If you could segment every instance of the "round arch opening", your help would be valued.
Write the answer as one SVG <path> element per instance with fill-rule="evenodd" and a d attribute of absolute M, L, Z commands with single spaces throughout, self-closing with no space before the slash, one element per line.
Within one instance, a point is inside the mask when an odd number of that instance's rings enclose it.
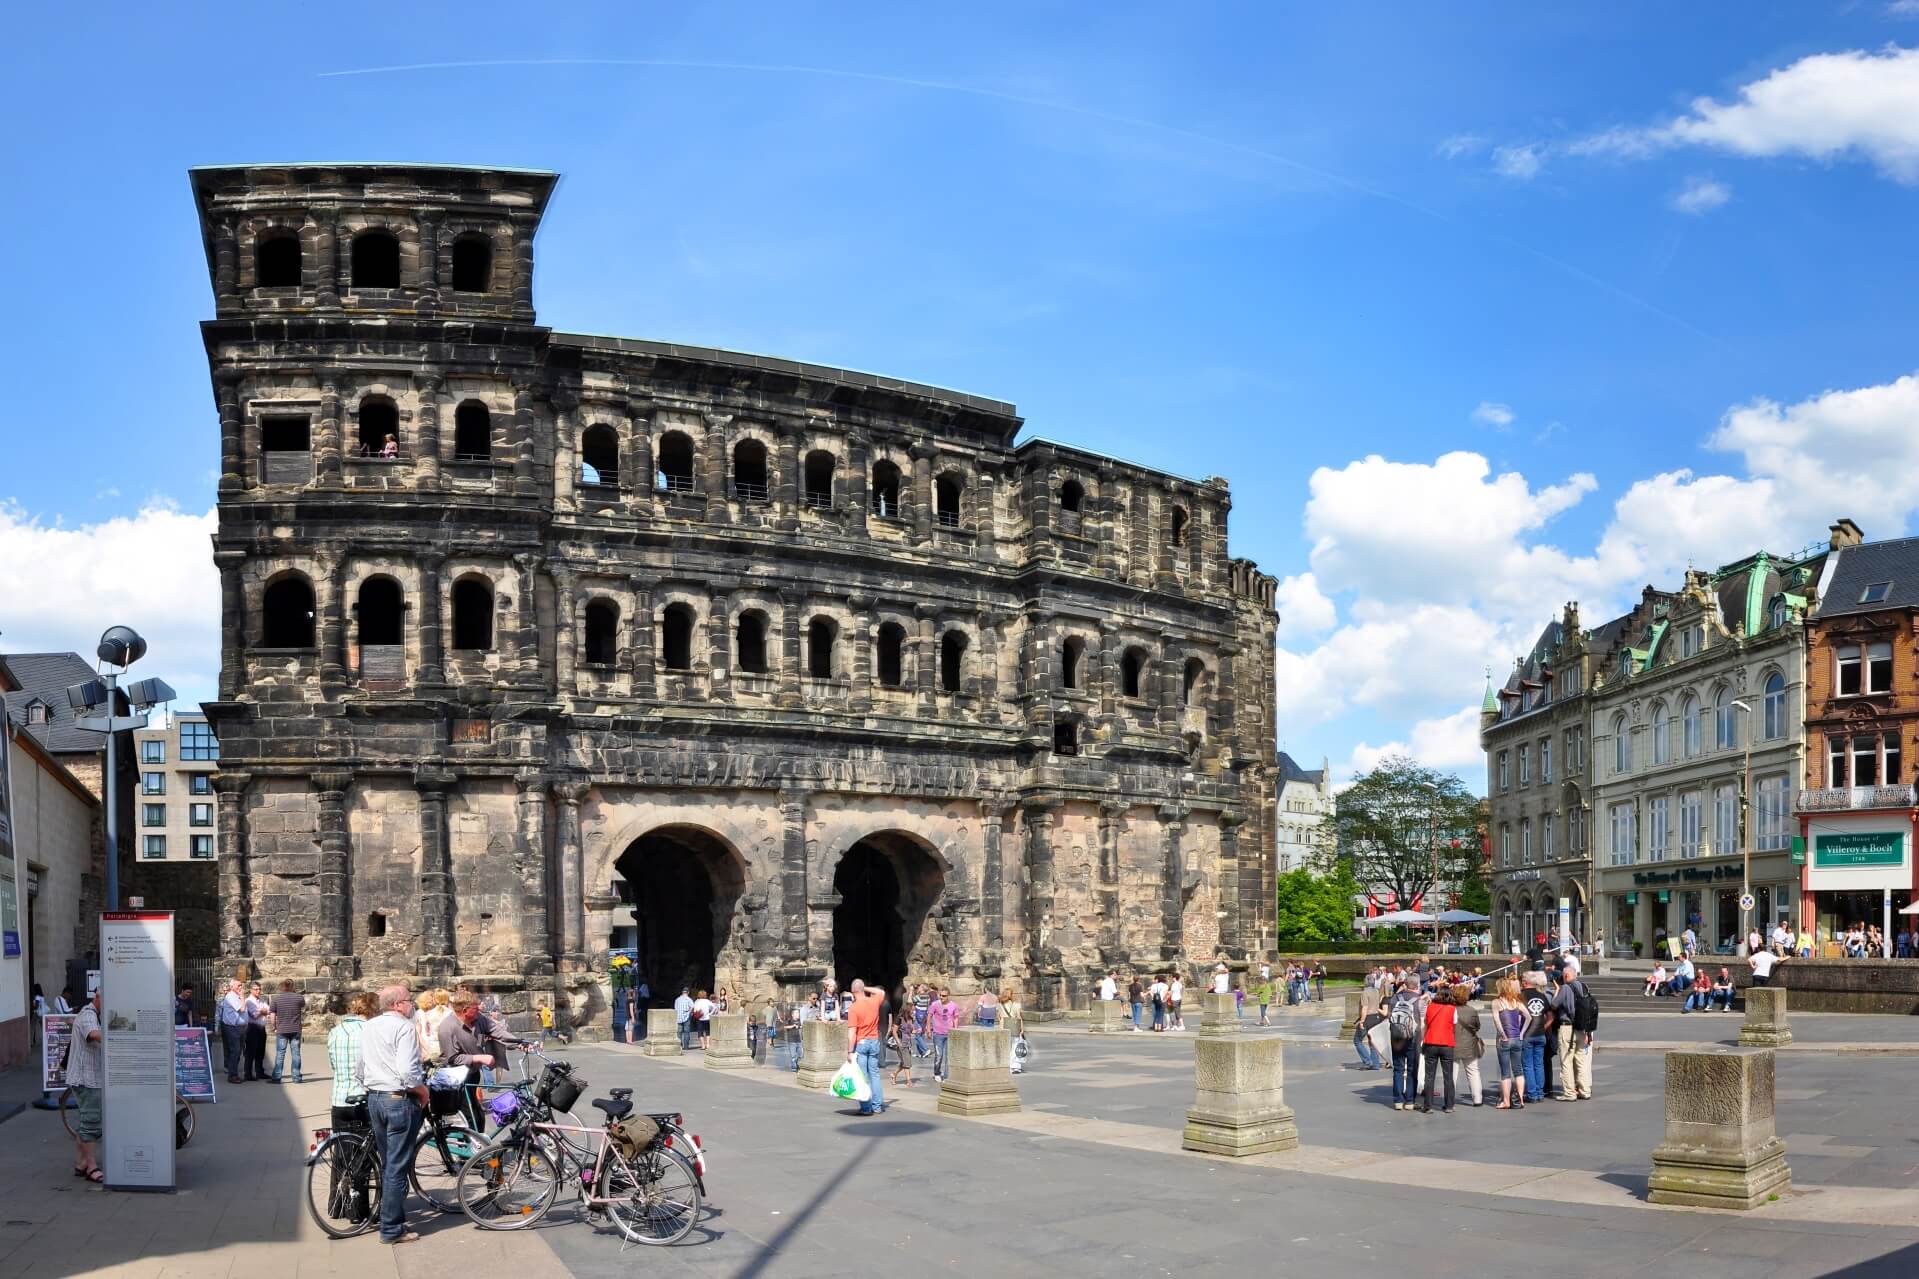
<path fill-rule="evenodd" d="M 743 859 L 724 841 L 707 831 L 692 826 L 666 826 L 636 838 L 615 862 L 616 886 L 631 915 L 632 929 L 616 929 L 614 946 L 630 945 L 635 953 L 636 974 L 650 985 L 650 1006 L 669 1007 L 683 986 L 692 991 L 717 989 L 717 963 L 746 883 Z"/>
<path fill-rule="evenodd" d="M 833 972 L 843 990 L 856 978 L 890 993 L 903 986 L 908 972 L 908 959 L 917 943 L 928 912 L 944 890 L 944 872 L 938 859 L 922 841 L 900 832 L 885 832 L 861 838 L 842 855 L 834 874 L 834 888 L 840 899 L 833 916 Z"/>

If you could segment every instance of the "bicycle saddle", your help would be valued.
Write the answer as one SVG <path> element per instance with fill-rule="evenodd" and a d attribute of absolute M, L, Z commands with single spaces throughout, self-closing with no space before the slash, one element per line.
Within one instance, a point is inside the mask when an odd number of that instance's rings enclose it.
<path fill-rule="evenodd" d="M 592 1105 L 601 1110 L 607 1115 L 609 1121 L 616 1120 L 624 1117 L 632 1111 L 634 1105 L 629 1099 L 623 1098 L 614 1099 L 602 1098 L 593 1100 Z"/>
<path fill-rule="evenodd" d="M 608 1090 L 611 1097 L 617 1100 L 625 1100 L 630 1098 L 634 1092 L 633 1088 L 628 1087 L 626 1088 L 612 1088 Z"/>

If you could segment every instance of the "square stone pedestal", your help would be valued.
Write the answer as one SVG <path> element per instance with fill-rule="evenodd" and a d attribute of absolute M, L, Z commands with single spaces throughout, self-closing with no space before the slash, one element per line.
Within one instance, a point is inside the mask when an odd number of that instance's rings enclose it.
<path fill-rule="evenodd" d="M 708 1041 L 704 1056 L 706 1067 L 717 1069 L 733 1069 L 750 1068 L 754 1063 L 749 1050 L 746 1034 L 746 1013 L 724 1013 L 714 1015 L 709 1022 Z"/>
<path fill-rule="evenodd" d="M 1293 1112 L 1283 1101 L 1283 1042 L 1276 1038 L 1203 1035 L 1195 1041 L 1196 1101 L 1187 1113 L 1182 1145 L 1184 1149 L 1229 1156 L 1242 1156 L 1295 1149 L 1300 1142 Z"/>
<path fill-rule="evenodd" d="M 1021 1111 L 1021 1101 L 1011 1073 L 1011 1039 L 1006 1028 L 965 1027 L 956 1029 L 949 1038 L 948 1075 L 940 1088 L 938 1108 L 942 1113 L 972 1116 Z"/>
<path fill-rule="evenodd" d="M 829 1087 L 833 1078 L 846 1062 L 851 1040 L 850 1026 L 846 1023 L 814 1020 L 802 1024 L 802 1053 L 795 1080 L 800 1087 L 821 1091 Z"/>
<path fill-rule="evenodd" d="M 1092 1003 L 1088 1030 L 1092 1033 L 1127 1033 L 1132 1029 L 1129 1003 L 1117 1000 L 1108 1001 L 1096 1000 Z"/>
<path fill-rule="evenodd" d="M 1199 996 L 1201 1019 L 1199 1033 L 1203 1036 L 1213 1037 L 1239 1034 L 1241 1030 L 1236 1000 L 1231 994 L 1219 995 L 1209 991 Z"/>
<path fill-rule="evenodd" d="M 642 1050 L 644 1055 L 655 1056 L 682 1055 L 682 1049 L 678 1035 L 678 1023 L 675 1010 L 667 1009 L 646 1009 L 646 1036 L 643 1042 Z"/>
<path fill-rule="evenodd" d="M 1775 1127 L 1775 1054 L 1769 1049 L 1667 1052 L 1665 1070 L 1665 1138 L 1654 1151 L 1648 1198 L 1655 1203 L 1744 1210 L 1756 1207 L 1790 1187 L 1790 1172 Z"/>
<path fill-rule="evenodd" d="M 1742 1047 L 1779 1047 L 1793 1042 L 1787 1011 L 1787 991 L 1783 988 L 1754 986 L 1744 992 L 1746 1006 L 1745 1017 L 1738 1039 Z"/>
<path fill-rule="evenodd" d="M 1364 1010 L 1362 992 L 1348 992 L 1343 995 L 1343 1012 L 1341 1030 L 1349 1032 L 1357 1029 Z"/>

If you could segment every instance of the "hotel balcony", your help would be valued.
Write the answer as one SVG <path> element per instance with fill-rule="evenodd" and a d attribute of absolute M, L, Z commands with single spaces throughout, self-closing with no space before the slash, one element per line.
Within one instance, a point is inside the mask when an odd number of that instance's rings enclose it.
<path fill-rule="evenodd" d="M 1800 813 L 1897 809 L 1910 808 L 1915 805 L 1915 787 L 1911 785 L 1886 785 L 1882 786 L 1848 787 L 1803 790 L 1798 795 L 1795 807 Z"/>

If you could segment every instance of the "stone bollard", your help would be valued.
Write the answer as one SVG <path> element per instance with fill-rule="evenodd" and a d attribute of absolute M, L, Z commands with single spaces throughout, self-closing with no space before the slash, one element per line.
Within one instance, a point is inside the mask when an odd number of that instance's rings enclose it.
<path fill-rule="evenodd" d="M 1341 1031 L 1350 1032 L 1358 1028 L 1363 1012 L 1363 997 L 1361 992 L 1348 992 L 1343 995 L 1343 1013 Z"/>
<path fill-rule="evenodd" d="M 1745 990 L 1746 1014 L 1740 1030 L 1739 1042 L 1742 1047 L 1781 1047 L 1794 1041 L 1787 1014 L 1787 991 L 1783 988 L 1754 986 Z"/>
<path fill-rule="evenodd" d="M 1200 1035 L 1213 1037 L 1238 1034 L 1241 1030 L 1236 1001 L 1231 994 L 1221 995 L 1209 992 L 1200 996 L 1201 1016 Z"/>
<path fill-rule="evenodd" d="M 673 1009 L 646 1009 L 646 1035 L 643 1041 L 642 1050 L 644 1055 L 655 1056 L 681 1055 L 683 1051 L 679 1040 L 677 1015 Z"/>
<path fill-rule="evenodd" d="M 1770 1195 L 1787 1191 L 1791 1180 L 1783 1146 L 1775 1132 L 1775 1054 L 1769 1049 L 1667 1052 L 1665 1068 L 1665 1137 L 1654 1151 L 1648 1198 L 1654 1203 L 1745 1210 L 1764 1204 Z"/>
<path fill-rule="evenodd" d="M 1300 1144 L 1293 1110 L 1284 1104 L 1282 1039 L 1203 1035 L 1195 1042 L 1196 1101 L 1187 1113 L 1182 1142 L 1183 1149 L 1235 1157 L 1294 1149 Z"/>
<path fill-rule="evenodd" d="M 738 1069 L 751 1067 L 753 1063 L 746 1037 L 746 1013 L 718 1013 L 710 1019 L 707 1047 L 704 1054 L 706 1067 L 717 1069 Z"/>
<path fill-rule="evenodd" d="M 851 1040 L 850 1026 L 846 1023 L 814 1020 L 802 1024 L 802 1053 L 795 1080 L 803 1088 L 816 1090 L 828 1088 L 834 1076 L 846 1062 Z"/>
<path fill-rule="evenodd" d="M 970 1116 L 1018 1112 L 1022 1103 L 1011 1073 L 1011 1039 L 1006 1028 L 967 1027 L 954 1030 L 949 1039 L 948 1074 L 939 1091 L 938 1108 L 942 1113 Z"/>
<path fill-rule="evenodd" d="M 1092 1004 L 1088 1030 L 1092 1033 L 1121 1033 L 1131 1031 L 1130 1004 L 1117 1000 L 1095 1000 Z"/>

